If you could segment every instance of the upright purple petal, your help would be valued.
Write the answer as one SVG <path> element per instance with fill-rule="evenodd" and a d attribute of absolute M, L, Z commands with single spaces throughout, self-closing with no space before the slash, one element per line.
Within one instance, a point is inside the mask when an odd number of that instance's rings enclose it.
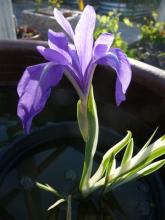
<path fill-rule="evenodd" d="M 85 71 L 92 57 L 93 43 L 94 43 L 93 38 L 93 34 L 95 26 L 96 19 L 96 15 L 93 7 L 89 6 L 86 6 L 76 27 L 75 31 L 75 35 L 74 40 L 75 45 L 79 59 L 80 64 L 82 68 L 82 73 L 85 74 Z"/>
<path fill-rule="evenodd" d="M 26 69 L 21 80 L 20 81 L 18 85 L 18 89 L 17 89 L 19 96 L 19 101 L 17 111 L 18 116 L 19 116 L 22 121 L 25 133 L 29 134 L 29 132 L 33 117 L 42 111 L 48 98 L 50 94 L 51 88 L 52 87 L 57 85 L 61 79 L 64 71 L 63 67 L 54 65 L 53 63 L 49 62 L 50 63 L 45 63 L 28 67 Z"/>
<path fill-rule="evenodd" d="M 57 47 L 64 50 L 67 50 L 68 46 L 68 39 L 64 33 L 62 32 L 54 32 L 53 30 L 49 29 L 48 32 L 48 44 L 51 49 L 56 49 Z"/>
<path fill-rule="evenodd" d="M 95 60 L 91 65 L 98 64 L 112 67 L 116 72 L 117 73 L 116 88 L 115 95 L 116 93 L 116 101 L 117 105 L 120 105 L 121 102 L 125 100 L 125 94 L 128 87 L 130 83 L 132 74 L 131 68 L 128 60 L 126 56 L 120 49 L 116 48 L 111 48 L 108 53 L 104 56 L 99 59 Z M 88 81 L 90 81 L 89 79 L 92 77 L 89 72 L 88 75 Z"/>
<path fill-rule="evenodd" d="M 82 76 L 82 74 L 81 70 L 82 72 L 81 67 L 79 61 L 79 60 L 76 49 L 74 45 L 69 43 L 68 45 L 68 49 L 69 53 L 72 58 L 72 64 L 75 70 L 76 69 L 78 73 L 79 71 L 79 75 Z"/>
<path fill-rule="evenodd" d="M 106 54 L 109 50 L 113 42 L 114 38 L 114 36 L 110 33 L 104 33 L 106 34 L 101 34 L 95 42 L 93 52 L 93 56 L 96 58 L 94 59 L 98 59 Z"/>
<path fill-rule="evenodd" d="M 73 41 L 74 38 L 74 33 L 72 28 L 69 22 L 68 21 L 59 10 L 55 8 L 54 11 L 54 16 L 56 20 L 61 27 L 68 35 Z"/>

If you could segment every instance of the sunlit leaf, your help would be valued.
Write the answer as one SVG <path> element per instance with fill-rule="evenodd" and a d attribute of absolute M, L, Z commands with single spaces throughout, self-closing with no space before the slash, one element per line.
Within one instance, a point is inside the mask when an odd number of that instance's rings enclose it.
<path fill-rule="evenodd" d="M 107 173 L 104 174 L 106 175 L 101 176 L 103 177 L 96 182 L 95 182 L 93 186 L 93 190 L 97 189 L 101 187 L 105 187 L 105 182 L 106 184 L 106 192 L 107 192 L 114 189 L 119 186 L 133 180 L 137 178 L 139 178 L 145 175 L 148 175 L 153 172 L 157 170 L 164 165 L 165 161 L 165 160 L 161 160 L 156 162 L 152 162 L 156 159 L 164 154 L 165 154 L 165 136 L 163 136 L 156 141 L 148 146 L 149 140 L 147 143 L 143 149 L 144 150 L 140 150 L 132 159 L 133 147 L 133 139 L 130 140 L 128 144 L 127 148 L 124 154 L 121 165 L 113 171 L 113 173 L 112 178 L 108 179 L 107 177 Z M 111 164 L 113 163 L 111 160 Z"/>
<path fill-rule="evenodd" d="M 156 133 L 158 129 L 158 127 L 157 127 L 151 136 L 145 144 L 141 150 L 145 149 L 147 146 L 148 148 L 148 146 L 151 142 Z"/>
<path fill-rule="evenodd" d="M 128 144 L 123 157 L 121 164 L 121 169 L 124 165 L 124 164 L 128 163 L 131 159 L 133 154 L 133 150 L 134 144 L 133 138 L 131 138 Z"/>
<path fill-rule="evenodd" d="M 129 142 L 132 135 L 133 134 L 129 131 L 128 131 L 126 136 L 119 142 L 107 151 L 104 155 L 101 163 L 98 169 L 95 173 L 90 180 L 90 184 L 92 185 L 98 181 L 100 179 L 101 179 L 104 174 L 110 158 L 112 154 L 116 155 L 119 152 L 126 146 L 127 146 L 128 142 Z"/>
<path fill-rule="evenodd" d="M 58 206 L 60 204 L 66 201 L 65 199 L 60 199 L 58 200 L 52 205 L 48 208 L 48 212 L 49 211 L 54 208 Z"/>
<path fill-rule="evenodd" d="M 119 183 L 115 185 L 114 184 L 113 189 L 126 183 L 131 181 L 142 177 L 150 174 L 156 171 L 162 167 L 165 163 L 165 160 L 159 160 L 161 161 L 154 162 L 142 169 L 137 172 L 133 172 L 135 173 L 129 176 L 130 177 L 126 176 L 128 177 L 122 178 L 124 179 L 117 182 Z M 112 190 L 112 187 L 111 188 Z"/>
<path fill-rule="evenodd" d="M 38 182 L 36 182 L 36 186 L 43 190 L 53 193 L 55 195 L 60 198 L 63 198 L 63 196 L 56 190 L 52 187 L 50 185 L 46 184 L 45 185 Z"/>
<path fill-rule="evenodd" d="M 133 25 L 133 23 L 128 19 L 130 18 L 125 17 L 123 20 L 123 21 L 128 27 L 132 27 Z"/>
<path fill-rule="evenodd" d="M 105 189 L 108 183 L 111 179 L 111 175 L 112 176 L 114 171 L 116 168 L 116 162 L 114 154 L 112 152 L 112 154 L 109 160 L 105 175 L 105 181 L 104 185 Z"/>

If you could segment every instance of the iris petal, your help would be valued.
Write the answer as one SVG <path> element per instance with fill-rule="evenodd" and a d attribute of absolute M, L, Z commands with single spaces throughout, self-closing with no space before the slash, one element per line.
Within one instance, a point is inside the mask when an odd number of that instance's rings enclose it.
<path fill-rule="evenodd" d="M 70 24 L 68 21 L 63 15 L 60 11 L 55 8 L 54 11 L 54 16 L 56 20 L 58 23 L 62 28 L 68 35 L 71 39 L 74 39 L 74 33 Z"/>
<path fill-rule="evenodd" d="M 76 27 L 75 30 L 75 34 L 74 41 L 77 52 L 79 59 L 80 65 L 82 69 L 82 73 L 84 74 L 87 67 L 92 57 L 93 43 L 94 39 L 93 38 L 94 27 L 95 29 L 96 15 L 94 9 L 94 8 L 88 5 L 89 6 L 86 6 Z"/>
<path fill-rule="evenodd" d="M 120 105 L 123 100 L 124 102 L 125 98 L 125 94 L 130 83 L 132 74 L 131 68 L 128 60 L 126 56 L 120 49 L 116 48 L 111 48 L 104 56 L 99 58 L 100 59 L 94 59 L 90 64 L 88 68 L 89 70 L 87 73 L 86 79 L 87 83 L 88 83 L 86 87 L 89 88 L 90 84 L 92 80 L 93 74 L 90 73 L 93 71 L 91 71 L 94 67 L 94 65 L 98 64 L 111 67 L 115 70 L 117 75 L 116 86 L 115 92 L 116 100 L 117 105 Z"/>
<path fill-rule="evenodd" d="M 115 64 L 115 65 L 111 67 L 116 70 L 119 80 L 120 81 L 122 85 L 122 89 L 125 94 L 126 92 L 126 91 L 130 83 L 132 75 L 131 67 L 127 57 L 119 48 L 111 48 L 109 51 L 118 58 L 118 60 Z"/>
<path fill-rule="evenodd" d="M 33 117 L 37 114 L 42 111 L 50 94 L 51 88 L 52 87 L 57 85 L 61 79 L 64 71 L 63 67 L 52 64 L 54 63 L 48 62 L 50 63 L 45 63 L 28 67 L 25 71 L 23 77 L 20 81 L 18 85 L 18 87 L 19 101 L 17 111 L 18 116 L 21 118 L 23 125 L 25 133 L 29 133 L 29 132 Z"/>
<path fill-rule="evenodd" d="M 68 39 L 64 33 L 62 32 L 54 32 L 53 30 L 49 29 L 48 32 L 48 44 L 51 49 L 56 49 L 57 47 L 64 50 L 67 50 L 68 46 Z"/>
<path fill-rule="evenodd" d="M 56 50 L 43 47 L 44 46 L 38 46 L 37 48 L 41 55 L 47 60 L 52 62 L 56 65 L 61 65 L 68 72 L 69 70 L 70 76 L 69 78 L 68 75 L 69 76 L 67 72 L 67 77 L 68 77 L 72 84 L 73 84 L 73 80 L 75 85 L 75 82 L 77 82 L 78 86 L 81 86 L 82 82 L 82 77 L 81 79 L 80 72 L 74 67 L 76 67 L 74 63 L 76 62 L 76 58 L 71 56 L 73 55 L 59 48 L 56 48 Z M 69 48 L 68 46 L 68 49 L 70 52 Z M 73 57 L 73 61 L 72 63 L 72 59 Z"/>
<path fill-rule="evenodd" d="M 18 86 L 18 93 L 20 98 L 18 106 L 18 115 L 21 119 L 26 133 L 28 133 L 32 122 L 33 117 L 43 109 L 50 94 L 51 87 L 56 86 L 59 82 L 64 72 L 76 90 L 81 99 L 84 100 L 88 97 L 91 84 L 95 68 L 97 64 L 110 66 L 117 72 L 116 89 L 116 101 L 118 106 L 125 98 L 125 94 L 131 79 L 131 69 L 127 57 L 120 49 L 114 48 L 110 49 L 113 41 L 113 37 L 112 34 L 101 34 L 94 44 L 93 35 L 96 19 L 96 14 L 92 6 L 86 6 L 78 23 L 75 30 L 75 35 L 71 26 L 67 20 L 62 14 L 61 12 L 56 9 L 54 11 L 55 18 L 59 24 L 73 41 L 75 44 L 70 44 L 64 33 L 57 33 L 51 30 L 48 33 L 48 42 L 49 48 L 38 46 L 37 48 L 40 53 L 48 62 L 26 68 L 26 69 Z"/>
<path fill-rule="evenodd" d="M 95 42 L 93 52 L 93 56 L 97 59 L 101 57 L 106 54 L 109 50 L 113 42 L 114 38 L 114 36 L 110 33 L 104 33 L 106 34 L 101 34 Z"/>
<path fill-rule="evenodd" d="M 70 55 L 72 58 L 72 63 L 73 67 L 77 70 L 78 73 L 79 71 L 79 75 L 82 76 L 81 67 L 79 61 L 79 60 L 75 46 L 73 44 L 69 44 L 68 46 L 68 50 Z"/>
<path fill-rule="evenodd" d="M 66 51 L 59 48 L 53 49 L 46 48 L 42 46 L 37 46 L 37 49 L 39 52 L 46 60 L 55 62 L 55 64 L 64 65 L 69 64 L 67 63 L 72 63 L 72 60 L 70 56 Z"/>

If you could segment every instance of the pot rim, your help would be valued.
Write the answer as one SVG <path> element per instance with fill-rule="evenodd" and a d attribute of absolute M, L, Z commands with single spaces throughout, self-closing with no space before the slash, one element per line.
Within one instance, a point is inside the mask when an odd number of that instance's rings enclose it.
<path fill-rule="evenodd" d="M 150 90 L 163 97 L 165 93 L 165 71 L 162 69 L 156 67 L 137 60 L 130 58 L 129 59 L 133 74 L 132 75 L 132 81 L 142 85 L 150 89 Z M 48 47 L 48 43 L 46 41 L 24 40 L 0 40 L 0 53 L 13 52 L 16 50 L 18 53 L 18 50 L 23 51 L 31 52 L 36 53 L 36 57 L 37 55 L 36 46 L 41 45 L 45 47 Z M 38 53 L 38 57 L 41 57 L 40 53 L 39 55 Z M 102 68 L 108 68 L 102 66 Z M 45 61 L 43 58 L 43 62 Z"/>

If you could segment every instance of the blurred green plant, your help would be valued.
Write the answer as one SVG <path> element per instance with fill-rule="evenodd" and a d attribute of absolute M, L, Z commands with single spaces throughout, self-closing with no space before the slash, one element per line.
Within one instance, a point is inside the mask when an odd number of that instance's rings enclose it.
<path fill-rule="evenodd" d="M 151 17 L 149 18 L 144 17 L 144 19 L 143 24 L 137 24 L 138 29 L 139 28 L 141 36 L 141 41 L 138 42 L 134 45 L 135 55 L 139 60 L 146 62 L 152 65 L 154 65 L 160 68 L 164 69 L 165 65 L 165 23 L 163 22 L 158 21 L 158 15 L 156 11 L 153 11 Z"/>
<path fill-rule="evenodd" d="M 53 7 L 60 8 L 62 3 L 63 3 L 63 0 L 48 0 L 48 5 Z M 43 2 L 43 0 L 34 0 L 35 2 L 36 7 L 36 11 L 38 11 L 40 9 Z"/>
<path fill-rule="evenodd" d="M 49 0 L 49 5 L 57 8 L 60 8 L 63 3 L 63 0 Z"/>
<path fill-rule="evenodd" d="M 123 39 L 119 30 L 119 26 L 120 16 L 121 14 L 115 11 L 111 11 L 113 12 L 109 12 L 107 15 L 99 16 L 101 15 L 97 15 L 97 16 L 98 23 L 94 36 L 96 40 L 98 38 L 100 34 L 105 33 L 112 33 L 114 36 L 114 41 L 112 46 L 114 47 L 118 47 L 122 49 L 128 56 L 133 57 L 134 57 L 134 50 L 130 50 L 128 47 L 128 43 L 125 41 Z M 125 25 L 129 26 L 127 27 L 132 27 L 133 25 L 133 23 L 129 20 L 130 19 L 125 17 L 122 21 L 123 21 Z"/>
<path fill-rule="evenodd" d="M 144 17 L 144 24 L 139 24 L 137 25 L 139 28 L 141 32 L 141 34 L 142 40 L 149 41 L 155 43 L 165 43 L 165 23 L 163 22 L 158 21 L 158 15 L 156 11 L 153 11 L 152 14 L 151 18 L 148 18 Z"/>
<path fill-rule="evenodd" d="M 147 62 L 151 59 L 154 60 L 160 57 L 164 57 L 163 48 L 162 50 L 162 45 L 165 45 L 165 23 L 163 22 L 159 22 L 157 18 L 158 18 L 158 14 L 154 11 L 153 10 L 152 15 L 150 18 L 144 17 L 143 22 L 138 24 L 133 23 L 126 17 L 121 20 L 123 23 L 129 27 L 131 27 L 135 25 L 139 28 L 141 37 L 140 41 L 130 46 L 128 44 L 126 41 L 124 41 L 119 30 L 120 13 L 113 11 L 114 12 L 110 12 L 106 15 L 101 16 L 99 15 L 97 16 L 98 22 L 97 29 L 96 27 L 95 34 L 95 39 L 97 39 L 100 34 L 109 32 L 113 33 L 114 37 L 114 42 L 112 46 L 121 48 L 127 55 L 127 56 L 140 60 Z M 153 57 L 156 53 L 157 58 Z M 159 60 L 154 62 L 159 63 Z"/>
<path fill-rule="evenodd" d="M 43 0 L 34 0 L 36 7 L 37 8 L 34 10 L 38 11 L 41 7 L 41 3 L 42 5 Z"/>

